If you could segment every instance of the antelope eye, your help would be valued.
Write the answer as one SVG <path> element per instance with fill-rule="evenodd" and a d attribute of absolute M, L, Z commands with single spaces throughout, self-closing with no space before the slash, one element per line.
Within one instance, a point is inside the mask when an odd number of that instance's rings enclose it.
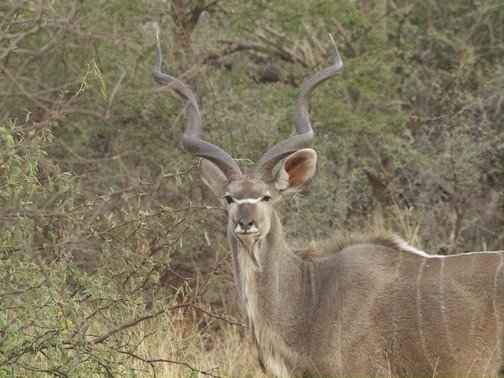
<path fill-rule="evenodd" d="M 272 197 L 268 195 L 267 195 L 263 197 L 262 200 L 263 201 L 268 201 L 272 200 Z"/>
<path fill-rule="evenodd" d="M 224 197 L 224 198 L 228 204 L 230 204 L 234 202 L 233 198 L 231 196 L 227 195 L 225 196 Z"/>

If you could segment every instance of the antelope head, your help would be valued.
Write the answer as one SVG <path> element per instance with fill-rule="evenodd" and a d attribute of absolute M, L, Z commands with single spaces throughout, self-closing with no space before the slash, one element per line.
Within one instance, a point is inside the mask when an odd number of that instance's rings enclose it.
<path fill-rule="evenodd" d="M 228 210 L 228 233 L 252 253 L 250 255 L 256 264 L 258 259 L 254 254 L 261 242 L 270 233 L 271 217 L 274 206 L 284 195 L 295 192 L 304 186 L 315 174 L 317 157 L 316 152 L 309 148 L 313 139 L 313 133 L 308 114 L 308 101 L 316 87 L 341 71 L 343 64 L 333 39 L 331 37 L 334 61 L 333 65 L 313 75 L 303 87 L 296 102 L 295 113 L 295 125 L 297 134 L 276 144 L 265 153 L 254 168 L 244 174 L 231 156 L 219 147 L 200 139 L 201 119 L 197 101 L 191 91 L 179 80 L 161 72 L 162 57 L 158 33 L 156 57 L 153 73 L 154 78 L 158 83 L 167 85 L 183 98 L 186 104 L 187 122 L 182 145 L 192 155 L 201 157 L 199 167 L 203 180 Z M 283 160 L 282 164 L 277 169 L 276 166 Z"/>
<path fill-rule="evenodd" d="M 265 170 L 257 169 L 247 173 L 234 180 L 227 178 L 219 167 L 208 160 L 202 159 L 199 166 L 203 180 L 228 209 L 228 232 L 250 252 L 257 251 L 261 241 L 269 234 L 271 223 L 271 214 L 275 205 L 285 194 L 295 192 L 313 177 L 316 167 L 317 156 L 314 150 L 305 148 L 290 154 L 276 171 L 272 172 L 270 167 Z M 251 255 L 255 262 L 258 262 L 255 256 Z"/>

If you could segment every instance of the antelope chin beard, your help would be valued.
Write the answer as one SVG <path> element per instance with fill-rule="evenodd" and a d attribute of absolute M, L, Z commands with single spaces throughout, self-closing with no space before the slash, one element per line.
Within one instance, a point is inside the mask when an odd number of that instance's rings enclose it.
<path fill-rule="evenodd" d="M 251 260 L 256 268 L 259 269 L 261 268 L 259 263 L 258 256 L 260 246 L 262 239 L 259 232 L 254 233 L 235 233 L 235 236 L 238 240 L 242 246 L 243 251 Z"/>

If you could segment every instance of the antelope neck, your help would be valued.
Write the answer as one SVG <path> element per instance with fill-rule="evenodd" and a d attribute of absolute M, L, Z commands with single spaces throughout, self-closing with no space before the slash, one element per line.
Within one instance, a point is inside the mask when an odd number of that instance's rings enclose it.
<path fill-rule="evenodd" d="M 295 307 L 295 303 L 290 303 L 284 297 L 293 294 L 293 290 L 288 286 L 300 287 L 302 279 L 302 261 L 289 249 L 284 237 L 280 221 L 274 210 L 271 214 L 271 227 L 269 233 L 256 245 L 254 250 L 247 249 L 242 243 L 230 241 L 233 252 L 233 268 L 242 301 L 246 307 L 253 305 L 256 310 L 260 311 L 264 310 L 269 313 L 264 315 L 275 323 L 275 312 L 278 308 L 278 303 L 287 303 Z M 281 314 L 285 319 L 286 313 L 291 309 L 284 307 Z M 251 254 L 254 254 L 257 264 L 255 264 Z M 247 307 L 248 316 L 252 316 Z"/>
<path fill-rule="evenodd" d="M 256 257 L 258 266 L 255 267 L 256 273 L 261 276 L 277 273 L 280 264 L 285 268 L 290 265 L 295 269 L 299 259 L 296 255 L 291 252 L 286 243 L 280 221 L 275 211 L 271 212 L 271 223 L 270 230 L 264 238 L 256 243 L 253 247 L 249 247 L 239 242 L 231 245 L 232 249 L 236 249 L 235 253 L 239 259 L 241 268 L 248 267 L 249 262 L 254 262 L 249 258 L 252 254 Z"/>
<path fill-rule="evenodd" d="M 319 302 L 320 290 L 320 283 L 316 277 L 314 264 L 305 262 L 296 256 L 289 248 L 285 240 L 278 215 L 273 211 L 271 215 L 271 224 L 270 231 L 254 250 L 249 250 L 235 239 L 231 241 L 234 259 L 233 263 L 235 277 L 240 294 L 242 304 L 247 315 L 251 332 L 259 353 L 259 361 L 277 376 L 288 376 L 289 367 L 283 362 L 288 356 L 290 360 L 297 360 L 306 342 L 305 331 L 313 325 L 314 304 Z M 257 265 L 251 257 L 251 253 L 256 255 Z"/>

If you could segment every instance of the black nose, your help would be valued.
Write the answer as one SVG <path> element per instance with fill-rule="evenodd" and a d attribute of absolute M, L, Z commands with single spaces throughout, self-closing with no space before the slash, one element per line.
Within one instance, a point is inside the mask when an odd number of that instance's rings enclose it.
<path fill-rule="evenodd" d="M 245 231 L 249 230 L 254 224 L 253 220 L 249 218 L 241 218 L 238 223 L 242 230 Z"/>

